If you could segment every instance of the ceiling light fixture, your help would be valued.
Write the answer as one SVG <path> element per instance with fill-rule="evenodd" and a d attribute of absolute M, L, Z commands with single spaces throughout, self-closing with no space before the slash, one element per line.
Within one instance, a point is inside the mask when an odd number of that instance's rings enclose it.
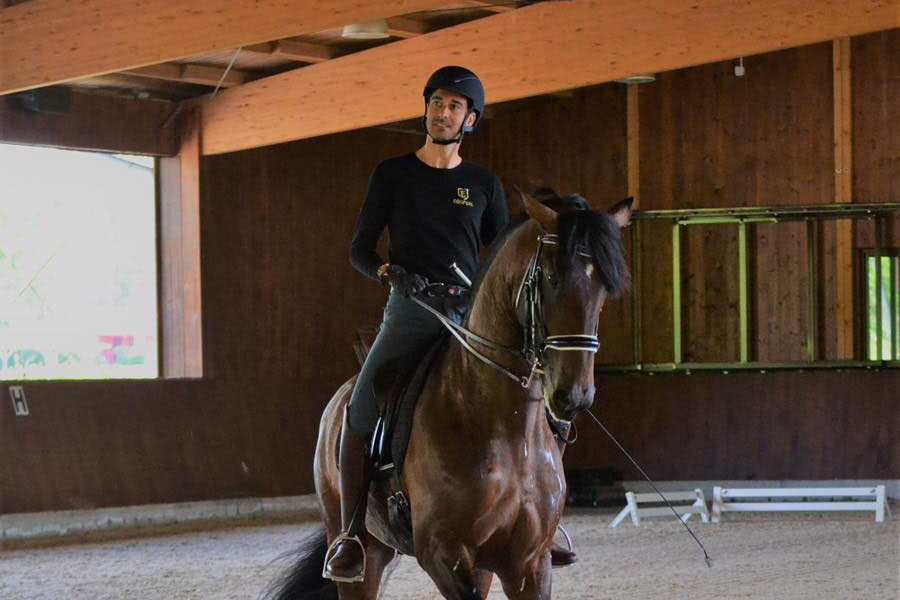
<path fill-rule="evenodd" d="M 632 75 L 622 78 L 614 80 L 619 83 L 630 84 L 637 84 L 650 83 L 655 81 L 655 74 L 651 73 L 647 74 Z"/>
<path fill-rule="evenodd" d="M 388 31 L 387 24 L 384 19 L 365 23 L 348 25 L 344 26 L 342 32 L 342 38 L 354 40 L 365 40 L 382 39 L 390 37 Z"/>

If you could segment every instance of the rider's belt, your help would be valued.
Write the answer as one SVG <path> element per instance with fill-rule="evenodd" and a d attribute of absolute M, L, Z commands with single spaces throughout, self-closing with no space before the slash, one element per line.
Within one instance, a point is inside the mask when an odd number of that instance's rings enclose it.
<path fill-rule="evenodd" d="M 469 288 L 442 283 L 429 283 L 425 291 L 426 295 L 433 297 L 458 297 L 467 294 Z"/>

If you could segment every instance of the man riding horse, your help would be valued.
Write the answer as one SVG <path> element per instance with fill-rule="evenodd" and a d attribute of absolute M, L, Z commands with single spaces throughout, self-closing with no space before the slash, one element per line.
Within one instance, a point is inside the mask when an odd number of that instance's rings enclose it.
<path fill-rule="evenodd" d="M 507 224 L 507 205 L 500 179 L 485 169 L 463 160 L 458 153 L 464 135 L 474 131 L 484 112 L 484 89 L 478 77 L 466 68 L 450 65 L 433 72 L 424 89 L 426 141 L 416 152 L 381 162 L 373 172 L 352 240 L 350 263 L 364 275 L 392 287 L 380 330 L 357 379 L 345 415 L 340 447 L 340 493 L 342 534 L 336 537 L 329 548 L 323 576 L 338 582 L 363 581 L 366 537 L 365 517 L 367 493 L 370 481 L 368 443 L 379 415 L 373 386 L 377 370 L 389 361 L 405 355 L 436 339 L 445 329 L 439 320 L 409 298 L 426 291 L 431 295 L 458 297 L 466 293 L 465 286 L 477 271 L 480 247 L 489 245 Z M 575 562 L 575 554 L 555 545 L 550 550 L 554 566 L 564 566 Z M 388 263 L 382 260 L 375 248 L 383 229 L 388 228 L 390 242 Z M 455 320 L 461 321 L 463 315 L 457 310 Z"/>

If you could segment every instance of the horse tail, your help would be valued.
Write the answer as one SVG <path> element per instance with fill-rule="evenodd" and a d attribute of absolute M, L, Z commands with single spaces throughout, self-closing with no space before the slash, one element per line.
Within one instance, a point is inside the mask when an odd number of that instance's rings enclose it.
<path fill-rule="evenodd" d="M 264 596 L 266 600 L 338 600 L 338 592 L 336 584 L 321 577 L 328 545 L 325 529 L 321 527 L 302 541 L 298 548 L 283 555 L 278 559 L 292 558 L 294 561 L 269 588 Z"/>

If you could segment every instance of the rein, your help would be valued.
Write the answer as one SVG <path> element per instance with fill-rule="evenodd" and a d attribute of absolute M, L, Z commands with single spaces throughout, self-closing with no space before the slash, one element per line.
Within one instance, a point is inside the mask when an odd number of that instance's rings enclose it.
<path fill-rule="evenodd" d="M 547 350 L 597 352 L 599 345 L 598 335 L 575 334 L 548 336 L 544 335 L 546 330 L 543 315 L 541 288 L 543 274 L 539 262 L 544 245 L 555 245 L 559 243 L 558 236 L 553 234 L 544 234 L 538 237 L 538 244 L 517 292 L 515 306 L 517 312 L 524 296 L 525 302 L 525 337 L 522 349 L 517 349 L 497 344 L 459 325 L 415 296 L 411 296 L 412 300 L 433 314 L 470 353 L 486 364 L 516 381 L 524 388 L 528 388 L 535 374 L 543 374 L 544 355 Z M 589 409 L 587 412 L 633 464 L 653 488 L 702 549 L 707 567 L 711 567 L 711 559 L 702 543 L 644 471 L 624 448 Z M 507 353 L 528 363 L 531 368 L 528 376 L 521 376 L 492 360 L 478 351 L 468 342 L 467 337 L 487 347 Z M 545 400 L 549 424 L 555 435 L 568 445 L 575 442 L 561 435 L 554 421 L 574 427 L 574 422 L 569 422 L 556 418 Z M 569 535 L 565 534 L 571 547 Z"/>
<path fill-rule="evenodd" d="M 553 234 L 543 234 L 537 238 L 538 245 L 530 261 L 516 295 L 515 308 L 517 312 L 524 297 L 525 307 L 525 334 L 523 347 L 519 349 L 501 345 L 489 340 L 456 323 L 418 298 L 412 295 L 411 299 L 434 315 L 464 347 L 467 351 L 486 364 L 517 382 L 524 388 L 529 388 L 535 374 L 543 374 L 545 354 L 548 350 L 561 351 L 581 351 L 595 353 L 599 347 L 598 335 L 574 334 L 547 336 L 543 315 L 541 284 L 543 280 L 543 272 L 540 266 L 540 259 L 544 245 L 555 245 L 559 243 L 558 236 Z M 479 344 L 511 355 L 528 363 L 530 370 L 527 376 L 519 375 L 489 358 L 474 348 L 469 339 Z"/>

